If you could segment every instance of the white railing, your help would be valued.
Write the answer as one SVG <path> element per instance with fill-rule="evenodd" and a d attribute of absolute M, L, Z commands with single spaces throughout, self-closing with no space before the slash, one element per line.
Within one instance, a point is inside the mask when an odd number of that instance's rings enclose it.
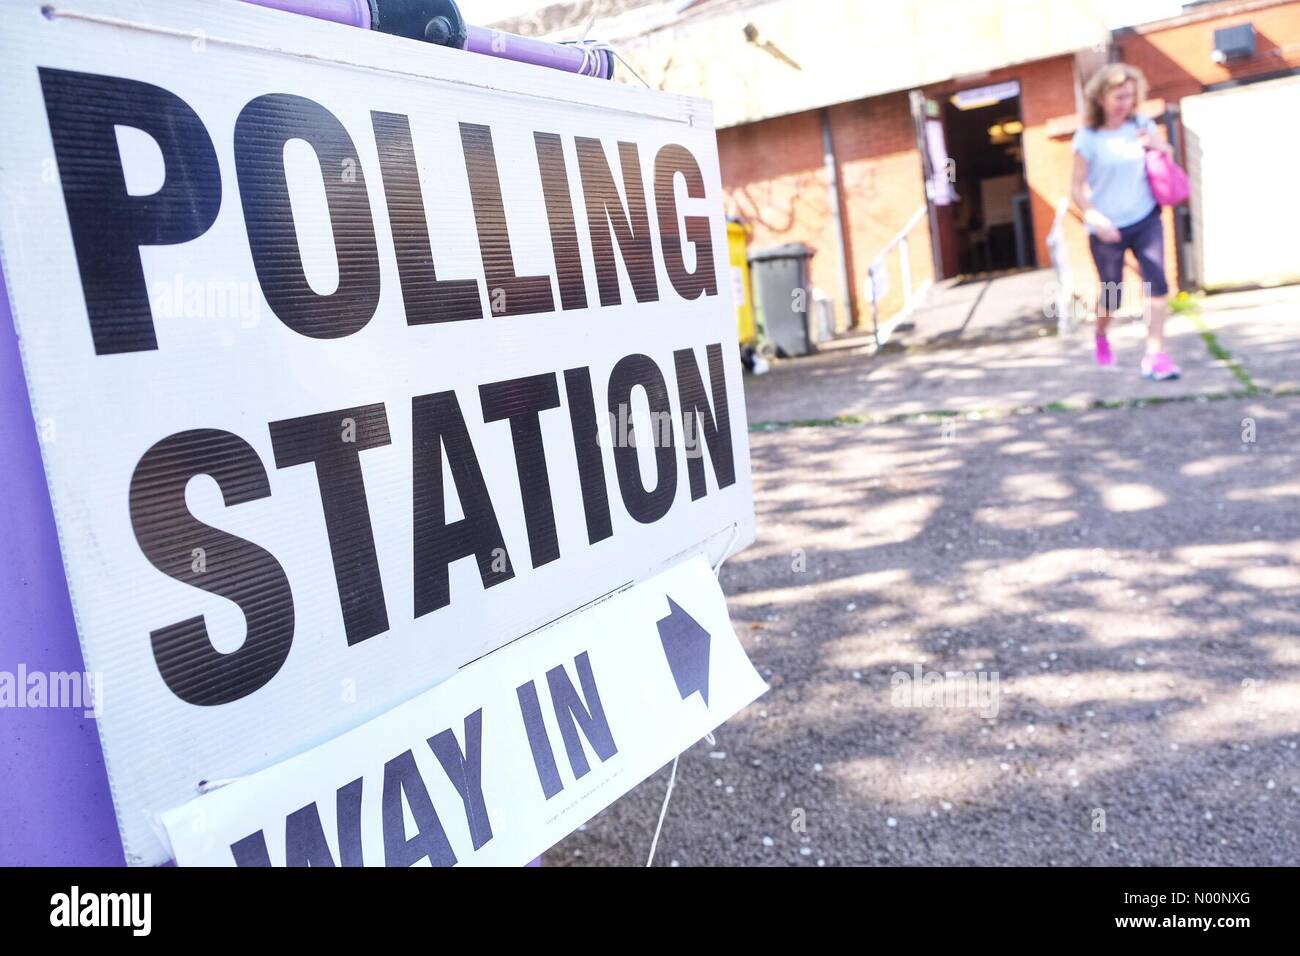
<path fill-rule="evenodd" d="M 927 206 L 922 204 L 904 226 L 885 245 L 872 261 L 864 285 L 864 296 L 871 302 L 873 335 L 877 349 L 887 342 L 895 327 L 912 313 L 932 284 L 929 280 L 914 288 L 911 269 L 910 234 L 927 215 Z M 903 307 L 882 320 L 880 313 L 881 303 L 888 292 L 888 256 L 896 249 L 898 253 L 899 273 L 903 296 Z"/>
<path fill-rule="evenodd" d="M 1058 335 L 1068 335 L 1074 330 L 1081 315 L 1081 302 L 1077 303 L 1064 228 L 1071 203 L 1070 196 L 1063 196 L 1057 203 L 1053 223 L 1045 239 L 1052 267 L 1055 273 L 1057 286 L 1054 301 Z"/>

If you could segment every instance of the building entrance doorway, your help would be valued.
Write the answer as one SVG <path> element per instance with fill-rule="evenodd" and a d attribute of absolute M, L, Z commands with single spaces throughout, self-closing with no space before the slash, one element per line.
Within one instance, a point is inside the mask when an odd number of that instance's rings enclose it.
<path fill-rule="evenodd" d="M 1011 81 L 947 94 L 930 105 L 930 113 L 938 112 L 951 175 L 950 203 L 936 207 L 937 258 L 944 278 L 1036 267 L 1030 196 L 1026 180 L 1022 142 L 1023 127 L 1019 82 Z"/>

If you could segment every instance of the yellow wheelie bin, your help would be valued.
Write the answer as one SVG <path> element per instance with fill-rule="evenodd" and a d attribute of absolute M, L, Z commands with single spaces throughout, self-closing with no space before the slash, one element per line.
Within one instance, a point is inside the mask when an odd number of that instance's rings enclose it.
<path fill-rule="evenodd" d="M 746 226 L 737 220 L 730 219 L 727 226 L 729 258 L 733 291 L 736 303 L 739 343 L 743 346 L 755 347 L 758 337 L 751 291 L 747 249 L 749 235 Z"/>

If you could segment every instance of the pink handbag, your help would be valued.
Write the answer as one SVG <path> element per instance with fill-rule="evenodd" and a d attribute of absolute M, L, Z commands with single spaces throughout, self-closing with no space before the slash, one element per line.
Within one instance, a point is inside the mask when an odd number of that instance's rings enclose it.
<path fill-rule="evenodd" d="M 1162 149 L 1147 148 L 1145 159 L 1146 174 L 1153 196 L 1157 203 L 1163 206 L 1173 206 L 1186 202 L 1190 195 L 1190 184 L 1186 172 L 1175 163 Z"/>

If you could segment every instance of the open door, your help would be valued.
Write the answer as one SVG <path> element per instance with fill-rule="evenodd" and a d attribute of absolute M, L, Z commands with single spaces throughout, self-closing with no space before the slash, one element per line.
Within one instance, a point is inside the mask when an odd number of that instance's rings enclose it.
<path fill-rule="evenodd" d="M 940 239 L 953 250 L 945 259 L 943 276 L 968 275 L 1036 267 L 1036 259 L 1030 197 L 1025 171 L 1022 140 L 1024 126 L 1021 114 L 1019 82 L 1009 81 L 955 92 L 938 104 L 946 148 L 955 172 L 954 197 L 949 209 L 951 220 Z"/>
<path fill-rule="evenodd" d="M 942 247 L 943 217 L 940 211 L 948 202 L 947 192 L 949 163 L 943 147 L 943 133 L 940 125 L 937 148 L 945 153 L 942 157 L 934 155 L 934 133 L 929 129 L 934 120 L 927 114 L 931 109 L 930 102 L 921 90 L 911 90 L 909 97 L 917 149 L 922 161 L 923 174 L 935 277 L 941 278 L 951 274 L 945 270 L 945 255 Z"/>

